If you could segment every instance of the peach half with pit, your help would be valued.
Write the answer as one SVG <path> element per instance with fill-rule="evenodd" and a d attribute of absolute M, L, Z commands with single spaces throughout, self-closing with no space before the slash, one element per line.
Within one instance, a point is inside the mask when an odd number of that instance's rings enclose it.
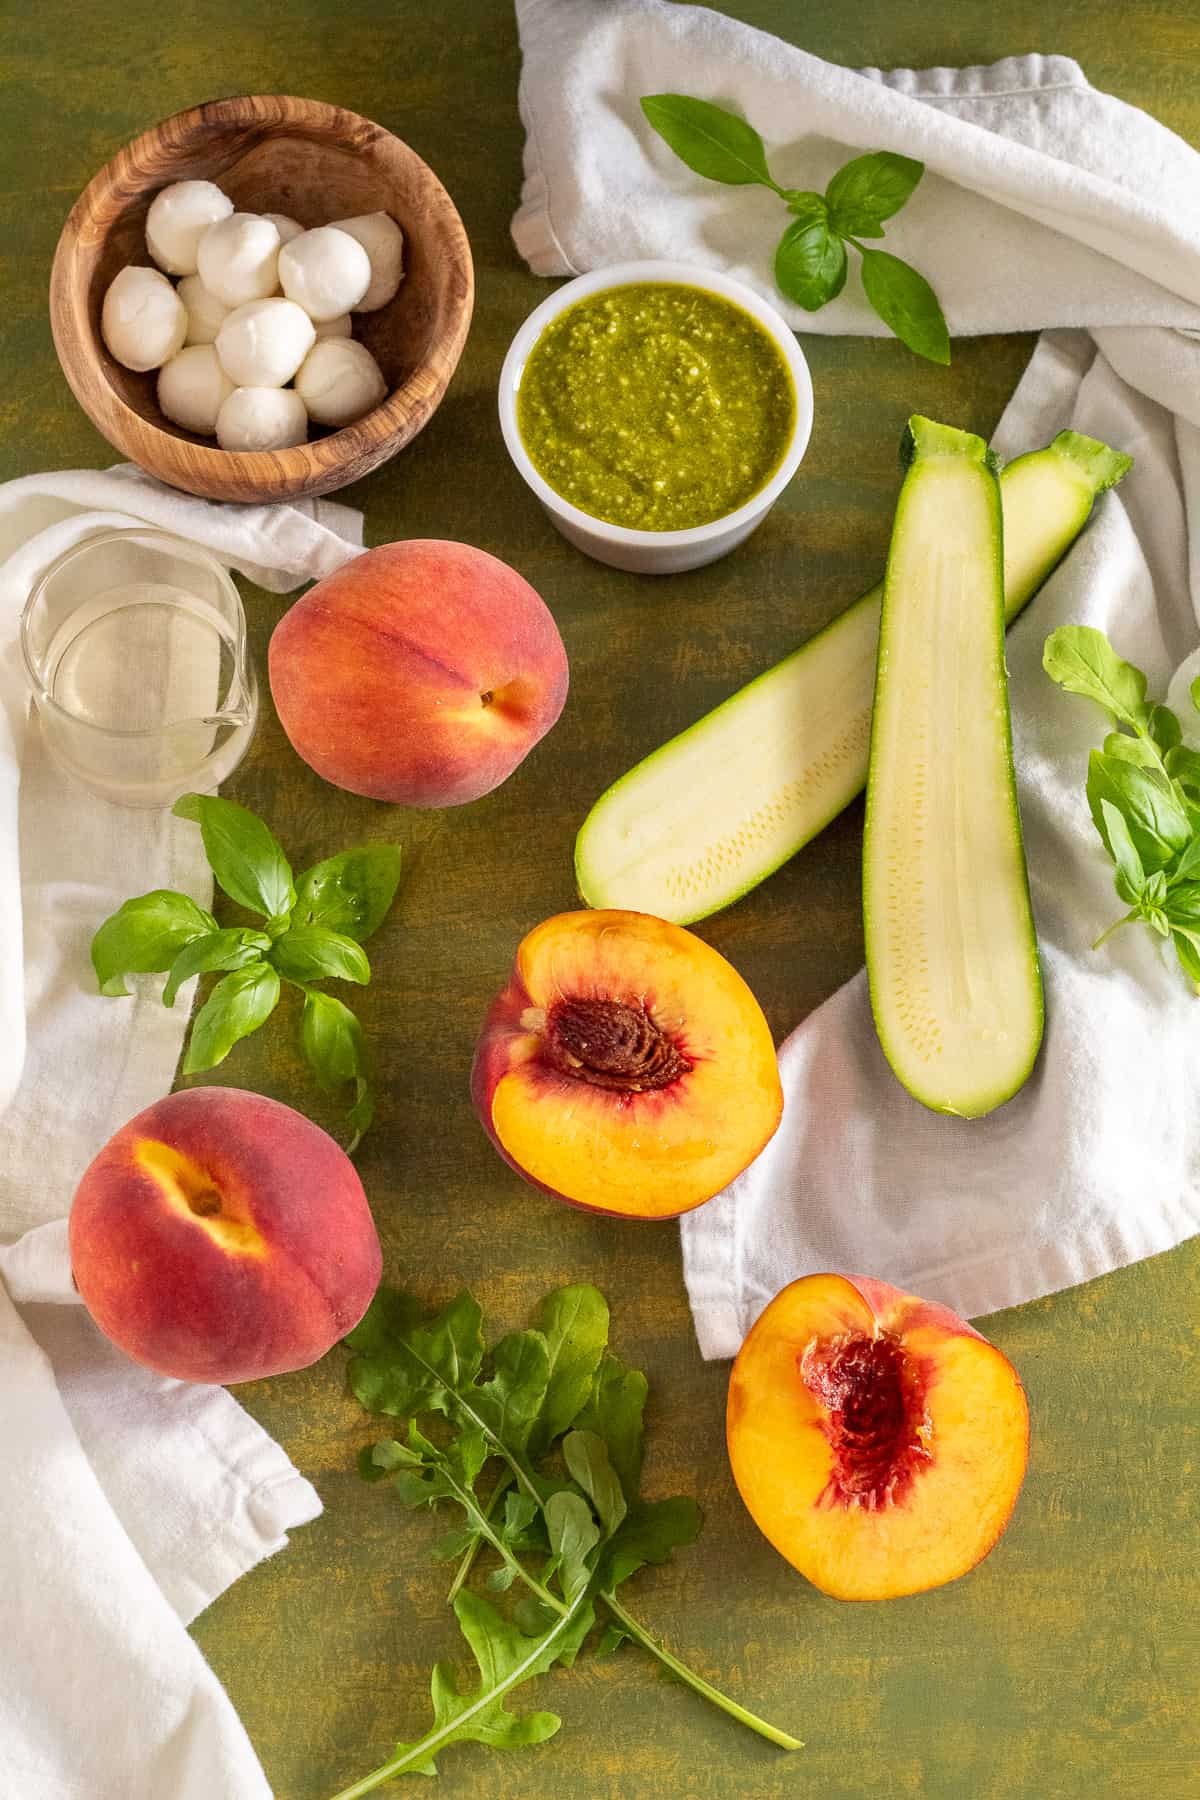
<path fill-rule="evenodd" d="M 381 1249 L 362 1185 L 350 1159 L 324 1131 L 285 1104 L 238 1089 L 203 1087 L 172 1094 L 141 1112 L 112 1137 L 83 1174 L 69 1217 L 69 1241 L 74 1277 L 84 1303 L 98 1327 L 130 1357 L 161 1374 L 197 1382 L 232 1384 L 309 1366 L 359 1322 L 375 1291 L 381 1274 Z"/>
<path fill-rule="evenodd" d="M 1029 1434 L 1028 1409 L 1020 1378 L 1003 1353 L 950 1310 L 867 1277 L 822 1273 L 795 1280 L 770 1302 L 749 1333 L 734 1364 L 728 1392 L 727 1443 L 735 1483 L 759 1529 L 785 1558 L 826 1594 L 850 1601 L 913 1595 L 966 1574 L 996 1545 L 1011 1515 L 1026 1471 Z"/>
<path fill-rule="evenodd" d="M 419 808 L 448 807 L 477 800 L 503 782 L 558 719 L 568 692 L 568 663 L 554 619 L 540 596 L 514 569 L 480 549 L 452 541 L 409 540 L 371 549 L 319 582 L 288 610 L 274 630 L 269 647 L 269 682 L 281 724 L 296 752 L 326 781 L 358 795 Z"/>
<path fill-rule="evenodd" d="M 535 1186 L 573 1205 L 614 1216 L 647 1219 L 674 1218 L 711 1198 L 752 1161 L 777 1128 L 783 1107 L 780 1080 L 770 1029 L 750 989 L 724 957 L 690 932 L 652 916 L 617 909 L 559 914 L 530 931 L 518 948 L 511 979 L 487 1015 L 474 1060 L 471 1090 L 482 1122 L 504 1159 Z"/>

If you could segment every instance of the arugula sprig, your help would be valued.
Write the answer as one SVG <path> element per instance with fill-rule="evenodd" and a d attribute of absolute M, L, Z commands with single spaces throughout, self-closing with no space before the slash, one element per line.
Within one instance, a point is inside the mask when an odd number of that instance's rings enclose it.
<path fill-rule="evenodd" d="M 358 1468 L 366 1481 L 389 1483 L 402 1504 L 414 1509 L 454 1505 L 462 1522 L 434 1545 L 434 1557 L 461 1561 L 448 1599 L 478 1669 L 474 1687 L 463 1690 L 448 1667 L 438 1664 L 432 1676 L 433 1722 L 419 1739 L 400 1743 L 384 1763 L 335 1798 L 355 1800 L 403 1773 L 436 1774 L 436 1756 L 455 1742 L 476 1741 L 507 1748 L 545 1742 L 562 1724 L 554 1712 L 512 1712 L 506 1702 L 516 1687 L 555 1665 L 572 1666 L 591 1633 L 599 1607 L 609 1617 L 594 1654 L 609 1654 L 627 1640 L 637 1642 L 686 1685 L 781 1748 L 799 1749 L 799 1741 L 760 1719 L 703 1680 L 648 1633 L 620 1600 L 617 1590 L 646 1564 L 661 1564 L 700 1533 L 701 1511 L 687 1496 L 648 1502 L 640 1495 L 646 1379 L 608 1351 L 608 1305 L 595 1287 L 574 1284 L 545 1296 L 528 1330 L 509 1332 L 486 1352 L 479 1305 L 464 1291 L 430 1319 L 407 1293 L 381 1288 L 362 1323 L 350 1335 L 349 1386 L 366 1410 L 403 1421 L 403 1432 L 364 1449 Z M 464 1583 L 478 1552 L 493 1560 L 485 1585 L 491 1597 L 521 1590 L 509 1613 Z"/>
<path fill-rule="evenodd" d="M 1128 910 L 1096 939 L 1097 948 L 1122 926 L 1140 920 L 1162 939 L 1170 938 L 1185 974 L 1200 993 L 1200 754 L 1184 745 L 1180 720 L 1167 706 L 1148 700 L 1146 675 L 1117 655 L 1102 632 L 1086 626 L 1062 626 L 1046 638 L 1042 665 L 1057 684 L 1100 705 L 1116 728 L 1089 757 L 1087 796 L 1094 825 L 1115 864 L 1115 891 Z M 1200 710 L 1199 677 L 1189 689 L 1194 708 Z"/>
<path fill-rule="evenodd" d="M 706 178 L 729 185 L 763 185 L 777 195 L 794 217 L 777 245 L 774 261 L 775 281 L 783 294 L 808 312 L 818 310 L 842 291 L 848 272 L 847 245 L 858 253 L 863 287 L 868 301 L 893 334 L 920 356 L 942 365 L 950 362 L 949 333 L 933 288 L 918 271 L 893 254 L 866 246 L 861 239 L 884 237 L 883 224 L 903 208 L 924 173 L 924 163 L 892 152 L 871 152 L 854 158 L 833 176 L 824 193 L 780 187 L 768 170 L 764 141 L 747 121 L 710 102 L 680 94 L 643 96 L 641 108 L 651 126 L 690 169 Z"/>
<path fill-rule="evenodd" d="M 264 1024 L 276 1007 L 284 981 L 304 993 L 300 1046 L 319 1086 L 331 1096 L 348 1095 L 349 1150 L 356 1148 L 372 1119 L 374 1103 L 360 1021 L 342 1001 L 312 984 L 331 978 L 366 985 L 371 967 L 361 943 L 378 929 L 393 902 L 400 878 L 401 851 L 393 844 L 363 846 L 323 860 L 296 879 L 282 847 L 263 820 L 244 807 L 217 797 L 187 794 L 174 805 L 175 814 L 198 825 L 215 881 L 233 901 L 263 919 L 261 928 L 223 927 L 185 894 L 163 889 L 131 899 L 98 928 L 90 952 L 102 994 L 127 996 L 126 977 L 132 973 L 166 972 L 162 1001 L 172 1007 L 181 984 L 197 974 L 222 974 L 194 1018 L 182 1072 L 193 1075 L 221 1064 L 237 1042 Z"/>

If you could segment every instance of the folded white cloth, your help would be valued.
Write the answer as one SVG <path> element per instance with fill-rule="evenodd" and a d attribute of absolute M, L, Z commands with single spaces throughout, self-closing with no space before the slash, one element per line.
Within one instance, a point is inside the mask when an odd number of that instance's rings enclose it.
<path fill-rule="evenodd" d="M 703 1354 L 730 1356 L 767 1300 L 796 1275 L 827 1266 L 869 1273 L 976 1315 L 1073 1284 L 1177 1243 L 1200 1227 L 1200 1002 L 1143 927 L 1121 933 L 1099 953 L 1088 946 L 1120 907 L 1084 802 L 1086 754 L 1103 732 L 1100 713 L 1056 690 L 1039 667 L 1043 639 L 1060 622 L 1094 623 L 1147 673 L 1157 696 L 1197 641 L 1200 600 L 1200 156 L 1146 114 L 1092 88 L 1071 60 L 1029 55 L 982 69 L 856 72 L 830 65 L 710 10 L 639 0 L 516 0 L 524 57 L 521 100 L 527 130 L 525 190 L 513 237 L 536 271 L 557 275 L 655 255 L 726 269 L 759 290 L 805 331 L 883 333 L 852 275 L 841 297 L 814 316 L 789 307 L 772 285 L 771 255 L 786 218 L 765 190 L 723 188 L 691 174 L 644 123 L 639 96 L 676 90 L 742 111 L 766 138 L 771 169 L 785 185 L 817 189 L 855 151 L 887 148 L 924 160 L 928 172 L 885 241 L 932 280 L 954 334 L 1075 326 L 1044 336 L 995 437 L 1005 456 L 1039 446 L 1068 424 L 1134 455 L 1137 464 L 1009 637 L 1018 780 L 1047 991 L 1047 1042 L 1034 1074 L 1017 1098 L 989 1118 L 966 1122 L 928 1113 L 896 1084 L 877 1044 L 862 974 L 802 1023 L 781 1049 L 786 1114 L 777 1137 L 732 1189 L 682 1222 L 685 1274 Z M 913 410 L 921 410 L 922 365 L 912 363 Z"/>
<path fill-rule="evenodd" d="M 361 514 L 330 502 L 260 508 L 222 507 L 169 490 L 130 468 L 33 476 L 0 487 L 0 1203 L 0 1618 L 0 1793 L 27 1800 L 250 1800 L 270 1790 L 233 1708 L 184 1628 L 210 1601 L 321 1510 L 318 1496 L 281 1450 L 225 1390 L 165 1380 L 130 1362 L 95 1329 L 72 1288 L 64 1219 L 77 1181 L 91 1158 L 118 1126 L 170 1088 L 187 1020 L 189 996 L 169 1012 L 150 981 L 120 1002 L 97 994 L 87 950 L 96 925 L 130 895 L 157 887 L 179 887 L 208 907 L 213 888 L 195 828 L 162 812 L 131 812 L 100 801 L 61 774 L 43 752 L 16 644 L 20 608 L 40 569 L 70 545 L 99 529 L 149 522 L 205 545 L 220 561 L 279 593 L 331 570 L 361 551 Z"/>

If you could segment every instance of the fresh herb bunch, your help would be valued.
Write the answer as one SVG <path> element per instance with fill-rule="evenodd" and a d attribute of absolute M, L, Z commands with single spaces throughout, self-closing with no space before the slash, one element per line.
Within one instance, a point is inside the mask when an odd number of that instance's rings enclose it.
<path fill-rule="evenodd" d="M 361 943 L 380 927 L 394 899 L 400 876 L 400 847 L 383 843 L 352 849 L 318 863 L 296 879 L 282 847 L 261 818 L 231 801 L 192 793 L 176 802 L 174 814 L 198 824 L 215 880 L 231 899 L 264 919 L 262 928 L 223 928 L 184 893 L 160 889 L 129 900 L 100 926 L 92 941 L 91 957 L 102 994 L 126 996 L 125 976 L 131 973 L 167 972 L 162 1001 L 172 1007 L 180 985 L 195 974 L 224 972 L 193 1020 L 182 1072 L 191 1075 L 220 1065 L 236 1043 L 262 1025 L 276 1007 L 285 980 L 304 994 L 300 1045 L 319 1086 L 328 1094 L 351 1096 L 346 1117 L 353 1152 L 373 1119 L 374 1104 L 361 1025 L 346 1004 L 312 984 L 330 978 L 366 985 L 371 969 Z"/>
<path fill-rule="evenodd" d="M 1042 661 L 1048 675 L 1064 689 L 1097 702 L 1117 727 L 1089 757 L 1087 796 L 1093 822 L 1115 864 L 1115 889 L 1129 910 L 1096 940 L 1096 948 L 1124 924 L 1143 920 L 1161 939 L 1171 938 L 1183 970 L 1200 994 L 1200 754 L 1183 743 L 1181 723 L 1171 708 L 1146 700 L 1146 675 L 1117 655 L 1102 632 L 1088 626 L 1063 626 L 1047 637 Z M 1192 703 L 1200 711 L 1200 676 L 1190 685 Z"/>
<path fill-rule="evenodd" d="M 774 261 L 775 280 L 785 296 L 807 311 L 816 311 L 843 291 L 848 269 L 847 245 L 859 252 L 865 297 L 890 330 L 914 352 L 938 364 L 950 363 L 949 332 L 937 297 L 924 277 L 901 258 L 861 243 L 862 238 L 883 238 L 883 224 L 904 206 L 924 173 L 924 163 L 892 152 L 873 152 L 855 157 L 833 176 L 824 194 L 781 187 L 769 173 L 763 140 L 747 121 L 709 102 L 676 93 L 642 97 L 641 106 L 651 126 L 689 168 L 708 179 L 731 185 L 765 185 L 796 215 L 779 242 Z"/>
<path fill-rule="evenodd" d="M 800 1742 L 747 1711 L 689 1669 L 647 1633 L 617 1597 L 617 1589 L 644 1565 L 666 1563 L 675 1547 L 693 1542 L 702 1526 L 698 1505 L 685 1496 L 648 1502 L 640 1496 L 646 1378 L 608 1352 L 609 1306 L 596 1288 L 578 1284 L 547 1294 L 536 1311 L 533 1329 L 510 1332 L 485 1353 L 480 1307 L 465 1291 L 431 1319 L 408 1294 L 383 1288 L 350 1338 L 350 1388 L 367 1411 L 405 1420 L 404 1438 L 387 1438 L 362 1452 L 359 1471 L 367 1481 L 390 1481 L 401 1502 L 414 1509 L 448 1502 L 461 1510 L 460 1525 L 436 1543 L 434 1557 L 459 1560 L 448 1598 L 477 1666 L 476 1684 L 461 1692 L 450 1667 L 438 1663 L 432 1676 L 433 1722 L 420 1739 L 399 1744 L 389 1759 L 335 1798 L 355 1800 L 403 1773 L 437 1774 L 436 1756 L 455 1742 L 477 1741 L 506 1749 L 541 1743 L 558 1731 L 561 1721 L 553 1712 L 512 1713 L 505 1702 L 515 1688 L 558 1663 L 571 1667 L 595 1625 L 598 1606 L 608 1617 L 594 1654 L 607 1655 L 629 1639 L 647 1649 L 678 1679 L 784 1750 L 801 1749 Z M 495 1560 L 484 1585 L 493 1596 L 523 1590 L 508 1613 L 464 1583 L 481 1550 Z M 495 1471 L 485 1497 L 476 1491 L 484 1471 Z"/>

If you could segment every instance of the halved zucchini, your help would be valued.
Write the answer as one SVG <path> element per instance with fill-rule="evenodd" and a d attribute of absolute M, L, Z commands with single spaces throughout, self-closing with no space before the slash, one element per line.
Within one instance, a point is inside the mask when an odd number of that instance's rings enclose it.
<path fill-rule="evenodd" d="M 915 417 L 909 421 L 909 467 L 897 505 L 883 592 L 864 832 L 863 909 L 871 1001 L 881 1045 L 900 1082 L 928 1108 L 965 1116 L 984 1114 L 1011 1097 L 1029 1074 L 1042 1038 L 1043 998 L 1014 777 L 1004 649 L 1004 571 L 1000 490 L 986 445 L 978 436 Z"/>
<path fill-rule="evenodd" d="M 631 769 L 598 799 L 577 836 L 575 863 L 579 892 L 591 906 L 643 910 L 680 924 L 696 921 L 730 904 L 788 860 L 861 791 L 866 778 L 881 589 L 876 586 L 803 646 Z M 1014 460 L 1000 476 L 1004 510 L 1006 611 L 1010 620 L 1026 605 L 1081 531 L 1096 495 L 1122 478 L 1132 459 L 1068 430 L 1046 448 Z"/>

